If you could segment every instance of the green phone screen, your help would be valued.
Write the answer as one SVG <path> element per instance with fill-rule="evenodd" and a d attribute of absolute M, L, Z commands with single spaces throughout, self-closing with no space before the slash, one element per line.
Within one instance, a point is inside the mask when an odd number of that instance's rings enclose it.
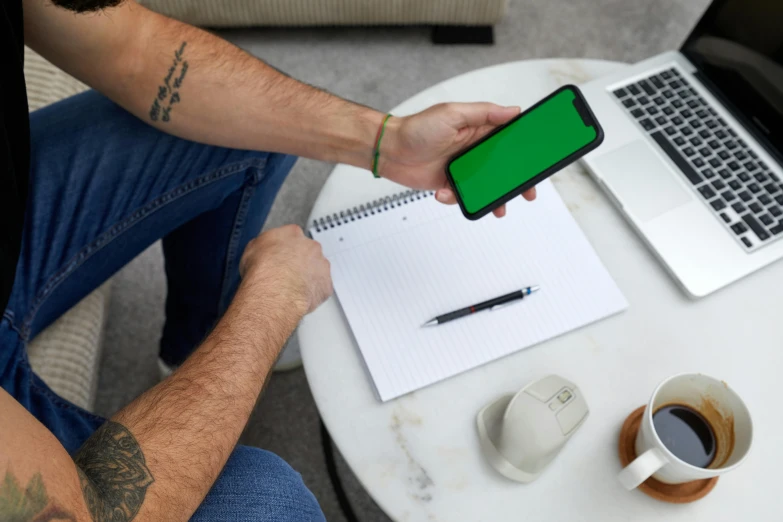
<path fill-rule="evenodd" d="M 511 192 L 562 160 L 594 141 L 598 136 L 596 127 L 586 125 L 573 103 L 577 95 L 568 88 L 559 92 L 486 140 L 453 160 L 449 166 L 449 171 L 466 210 L 470 213 L 475 213 Z"/>

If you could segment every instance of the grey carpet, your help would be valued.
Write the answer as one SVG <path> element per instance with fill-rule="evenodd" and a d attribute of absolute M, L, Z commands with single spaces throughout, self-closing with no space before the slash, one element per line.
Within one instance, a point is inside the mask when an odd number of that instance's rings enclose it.
<path fill-rule="evenodd" d="M 522 59 L 550 57 L 582 57 L 635 61 L 679 45 L 708 3 L 704 0 L 570 0 L 511 0 L 510 13 L 496 29 L 496 46 L 431 46 L 427 28 L 346 29 L 264 29 L 221 32 L 224 37 L 299 79 L 327 89 L 339 95 L 381 109 L 389 109 L 424 88 L 458 74 L 489 65 Z M 116 276 L 101 368 L 97 409 L 100 414 L 110 415 L 157 381 L 156 346 L 162 324 L 165 289 L 160 248 L 155 244 Z M 240 442 L 277 452 L 302 474 L 330 521 L 344 521 L 327 477 L 320 445 L 317 412 L 302 370 L 273 376 Z M 283 188 L 272 211 L 268 226 L 296 223 L 303 226 L 313 202 L 333 165 L 300 159 Z M 372 521 L 388 520 L 372 502 L 343 463 L 341 473 L 350 498 L 361 520 Z"/>

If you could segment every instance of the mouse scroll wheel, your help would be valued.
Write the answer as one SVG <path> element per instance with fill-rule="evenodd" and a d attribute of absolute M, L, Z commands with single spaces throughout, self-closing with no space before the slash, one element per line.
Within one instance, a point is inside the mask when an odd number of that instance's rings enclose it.
<path fill-rule="evenodd" d="M 568 390 L 564 390 L 557 396 L 557 400 L 562 404 L 564 404 L 570 400 L 573 396 L 573 394 Z"/>

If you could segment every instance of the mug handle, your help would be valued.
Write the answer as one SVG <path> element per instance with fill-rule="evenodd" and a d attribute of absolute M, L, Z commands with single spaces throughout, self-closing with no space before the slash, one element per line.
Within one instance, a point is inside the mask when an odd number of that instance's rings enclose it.
<path fill-rule="evenodd" d="M 639 456 L 619 473 L 618 478 L 620 482 L 627 490 L 631 490 L 637 487 L 669 462 L 663 453 L 657 448 L 652 448 Z"/>

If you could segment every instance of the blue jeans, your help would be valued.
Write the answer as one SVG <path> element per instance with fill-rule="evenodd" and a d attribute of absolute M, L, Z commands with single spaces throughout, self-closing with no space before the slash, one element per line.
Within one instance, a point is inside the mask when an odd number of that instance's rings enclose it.
<path fill-rule="evenodd" d="M 296 160 L 291 156 L 206 146 L 158 132 L 96 92 L 87 92 L 32 113 L 30 190 L 21 255 L 10 300 L 0 323 L 0 385 L 51 431 L 72 454 L 104 420 L 58 397 L 29 367 L 25 343 L 155 241 L 162 238 L 168 287 L 165 324 L 159 354 L 167 364 L 180 364 L 203 339 L 229 305 L 239 283 L 238 263 L 247 243 L 260 232 L 278 190 Z M 324 520 L 316 499 L 303 484 L 301 477 L 276 455 L 256 448 L 237 447 L 220 477 L 192 520 L 196 521 Z"/>

